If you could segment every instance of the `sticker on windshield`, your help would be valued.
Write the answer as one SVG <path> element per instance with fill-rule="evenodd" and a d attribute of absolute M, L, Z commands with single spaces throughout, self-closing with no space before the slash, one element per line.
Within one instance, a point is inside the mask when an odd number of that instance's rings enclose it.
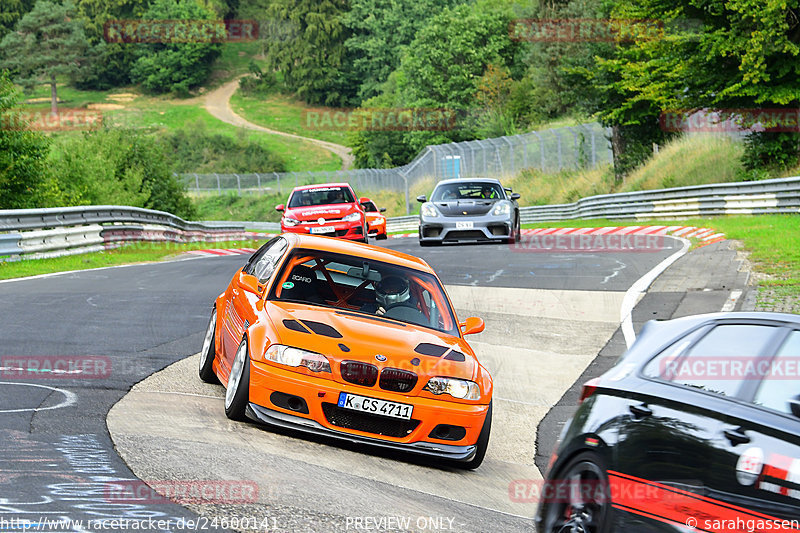
<path fill-rule="evenodd" d="M 294 283 L 292 282 L 286 282 L 282 284 L 282 288 L 285 289 L 290 290 L 294 287 Z"/>
<path fill-rule="evenodd" d="M 736 468 L 736 478 L 739 483 L 746 486 L 753 485 L 761 473 L 764 462 L 764 458 L 763 449 L 756 447 L 750 447 L 744 451 L 737 461 Z"/>

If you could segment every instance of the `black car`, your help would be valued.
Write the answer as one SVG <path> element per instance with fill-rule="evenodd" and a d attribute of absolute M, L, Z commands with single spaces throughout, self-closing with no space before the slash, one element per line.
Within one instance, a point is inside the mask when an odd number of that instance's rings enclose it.
<path fill-rule="evenodd" d="M 800 531 L 800 316 L 776 313 L 720 313 L 647 323 L 636 341 L 611 370 L 584 385 L 578 410 L 562 432 L 560 443 L 552 457 L 535 521 L 539 532 L 760 531 Z"/>

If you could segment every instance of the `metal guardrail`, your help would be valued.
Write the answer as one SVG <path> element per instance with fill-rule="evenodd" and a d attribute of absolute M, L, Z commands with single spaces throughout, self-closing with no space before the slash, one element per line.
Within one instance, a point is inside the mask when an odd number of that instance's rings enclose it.
<path fill-rule="evenodd" d="M 0 260 L 9 259 L 51 257 L 113 248 L 127 242 L 189 242 L 250 239 L 255 235 L 246 233 L 244 224 L 233 222 L 216 222 L 212 224 L 186 221 L 170 213 L 133 207 L 119 206 L 83 206 L 79 207 L 16 210 L 0 210 Z"/>
<path fill-rule="evenodd" d="M 725 183 L 593 196 L 568 204 L 521 207 L 520 214 L 522 223 L 543 222 L 598 218 L 643 220 L 652 218 L 673 219 L 738 214 L 800 214 L 800 177 L 792 177 L 759 181 Z M 418 216 L 388 218 L 387 230 L 391 232 L 402 231 L 417 231 Z"/>

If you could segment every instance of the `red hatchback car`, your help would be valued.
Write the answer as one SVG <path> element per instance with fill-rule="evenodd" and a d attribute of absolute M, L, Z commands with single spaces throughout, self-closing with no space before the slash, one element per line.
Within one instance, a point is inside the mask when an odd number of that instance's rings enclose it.
<path fill-rule="evenodd" d="M 337 237 L 364 242 L 368 240 L 367 224 L 364 208 L 348 183 L 332 183 L 295 187 L 290 195 L 287 204 L 276 205 L 276 210 L 283 213 L 281 220 L 281 231 L 287 233 L 298 233 Z"/>

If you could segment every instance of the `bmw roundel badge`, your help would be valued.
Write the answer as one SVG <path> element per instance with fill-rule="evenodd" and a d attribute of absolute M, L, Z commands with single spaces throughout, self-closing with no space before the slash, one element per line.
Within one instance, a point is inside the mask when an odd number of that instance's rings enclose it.
<path fill-rule="evenodd" d="M 387 359 L 387 357 L 381 354 L 376 354 L 375 357 L 376 360 L 380 362 L 385 362 Z"/>

